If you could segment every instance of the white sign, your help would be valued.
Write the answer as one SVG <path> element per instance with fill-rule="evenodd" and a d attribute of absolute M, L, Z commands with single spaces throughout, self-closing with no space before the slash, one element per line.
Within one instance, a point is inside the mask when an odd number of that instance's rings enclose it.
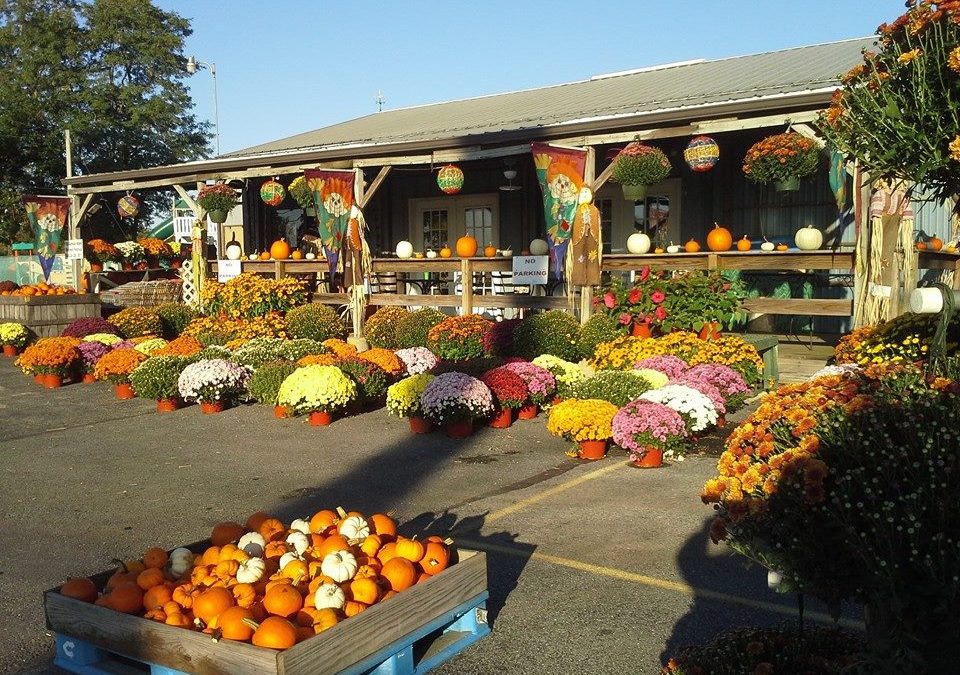
<path fill-rule="evenodd" d="M 83 251 L 83 247 L 84 243 L 82 239 L 67 239 L 67 247 L 66 256 L 67 260 L 82 260 L 84 256 Z"/>
<path fill-rule="evenodd" d="M 513 264 L 513 275 L 512 284 L 546 285 L 548 281 L 548 256 L 545 255 L 541 256 L 515 256 L 512 258 Z"/>
<path fill-rule="evenodd" d="M 224 282 L 238 276 L 241 274 L 241 260 L 218 260 L 217 262 L 218 282 Z"/>

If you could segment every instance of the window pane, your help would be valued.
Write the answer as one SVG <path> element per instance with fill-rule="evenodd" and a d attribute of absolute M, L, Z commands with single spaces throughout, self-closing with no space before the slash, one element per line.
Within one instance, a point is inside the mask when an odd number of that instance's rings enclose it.
<path fill-rule="evenodd" d="M 425 210 L 422 217 L 424 238 L 423 236 L 424 248 L 429 249 L 438 249 L 448 242 L 447 217 L 447 211 L 442 209 L 437 210 Z"/>
<path fill-rule="evenodd" d="M 480 246 L 484 246 L 486 244 L 493 243 L 493 231 L 492 208 L 488 207 L 466 208 L 464 212 L 465 227 L 466 233 L 476 238 Z"/>

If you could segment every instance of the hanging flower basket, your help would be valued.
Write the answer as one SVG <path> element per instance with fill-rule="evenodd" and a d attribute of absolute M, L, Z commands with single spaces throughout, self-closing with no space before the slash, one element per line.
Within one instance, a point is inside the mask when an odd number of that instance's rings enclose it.
<path fill-rule="evenodd" d="M 774 182 L 778 190 L 795 190 L 799 188 L 799 180 L 812 175 L 816 172 L 820 162 L 820 149 L 814 141 L 795 132 L 769 136 L 755 143 L 747 152 L 743 160 L 742 171 L 748 178 L 762 184 Z"/>

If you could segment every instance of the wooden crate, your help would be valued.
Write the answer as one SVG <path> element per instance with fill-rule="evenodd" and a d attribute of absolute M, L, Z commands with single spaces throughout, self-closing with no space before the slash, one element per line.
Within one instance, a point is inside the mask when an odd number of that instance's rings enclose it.
<path fill-rule="evenodd" d="M 25 325 L 40 337 L 58 336 L 66 326 L 78 318 L 92 316 L 101 317 L 101 300 L 99 294 L 78 294 L 76 295 L 50 296 L 0 296 L 0 322 L 16 322 Z"/>
<path fill-rule="evenodd" d="M 228 640 L 213 641 L 208 634 L 170 626 L 62 596 L 55 588 L 44 593 L 44 608 L 48 628 L 58 634 L 57 664 L 76 672 L 94 673 L 115 671 L 112 667 L 70 667 L 61 658 L 66 655 L 73 659 L 79 644 L 84 648 L 94 647 L 150 666 L 153 672 L 169 669 L 186 673 L 237 675 L 254 674 L 299 675 L 342 672 L 363 673 L 389 660 L 389 655 L 409 650 L 414 638 L 419 639 L 436 630 L 444 618 L 473 607 L 472 601 L 485 599 L 487 582 L 485 553 L 458 549 L 458 562 L 439 574 L 287 650 L 276 651 Z M 430 650 L 436 663 L 436 653 L 450 649 L 441 636 L 436 647 Z M 105 572 L 92 578 L 100 588 L 112 572 Z M 422 672 L 427 669 L 418 668 L 408 672 Z"/>

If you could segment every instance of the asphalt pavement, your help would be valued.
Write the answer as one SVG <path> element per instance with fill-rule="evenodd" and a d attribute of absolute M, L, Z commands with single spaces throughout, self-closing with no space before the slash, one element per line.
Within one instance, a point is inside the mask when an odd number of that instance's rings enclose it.
<path fill-rule="evenodd" d="M 3 359 L 0 363 L 0 456 L 3 460 L 0 574 L 0 648 L 3 672 L 52 673 L 53 642 L 44 622 L 40 594 L 71 576 L 92 574 L 111 567 L 110 559 L 139 556 L 147 546 L 173 547 L 205 538 L 217 521 L 244 520 L 252 511 L 267 510 L 287 520 L 338 505 L 362 511 L 393 511 L 407 534 L 454 531 L 460 546 L 484 550 L 488 557 L 490 635 L 439 668 L 439 673 L 657 673 L 662 661 L 680 645 L 706 640 L 725 628 L 783 622 L 795 616 L 796 598 L 769 591 L 765 572 L 708 540 L 707 531 L 711 510 L 699 501 L 699 488 L 713 473 L 716 457 L 698 455 L 657 470 L 634 470 L 621 452 L 596 462 L 581 462 L 564 456 L 570 445 L 546 433 L 545 417 L 515 423 L 509 430 L 482 429 L 466 440 L 411 435 L 406 424 L 381 410 L 341 420 L 326 428 L 309 427 L 303 420 L 277 420 L 266 406 L 240 406 L 209 417 L 193 406 L 168 414 L 155 414 L 153 400 L 116 401 L 108 384 L 74 385 L 46 391 Z M 808 620 L 827 620 L 821 609 L 808 603 Z"/>

